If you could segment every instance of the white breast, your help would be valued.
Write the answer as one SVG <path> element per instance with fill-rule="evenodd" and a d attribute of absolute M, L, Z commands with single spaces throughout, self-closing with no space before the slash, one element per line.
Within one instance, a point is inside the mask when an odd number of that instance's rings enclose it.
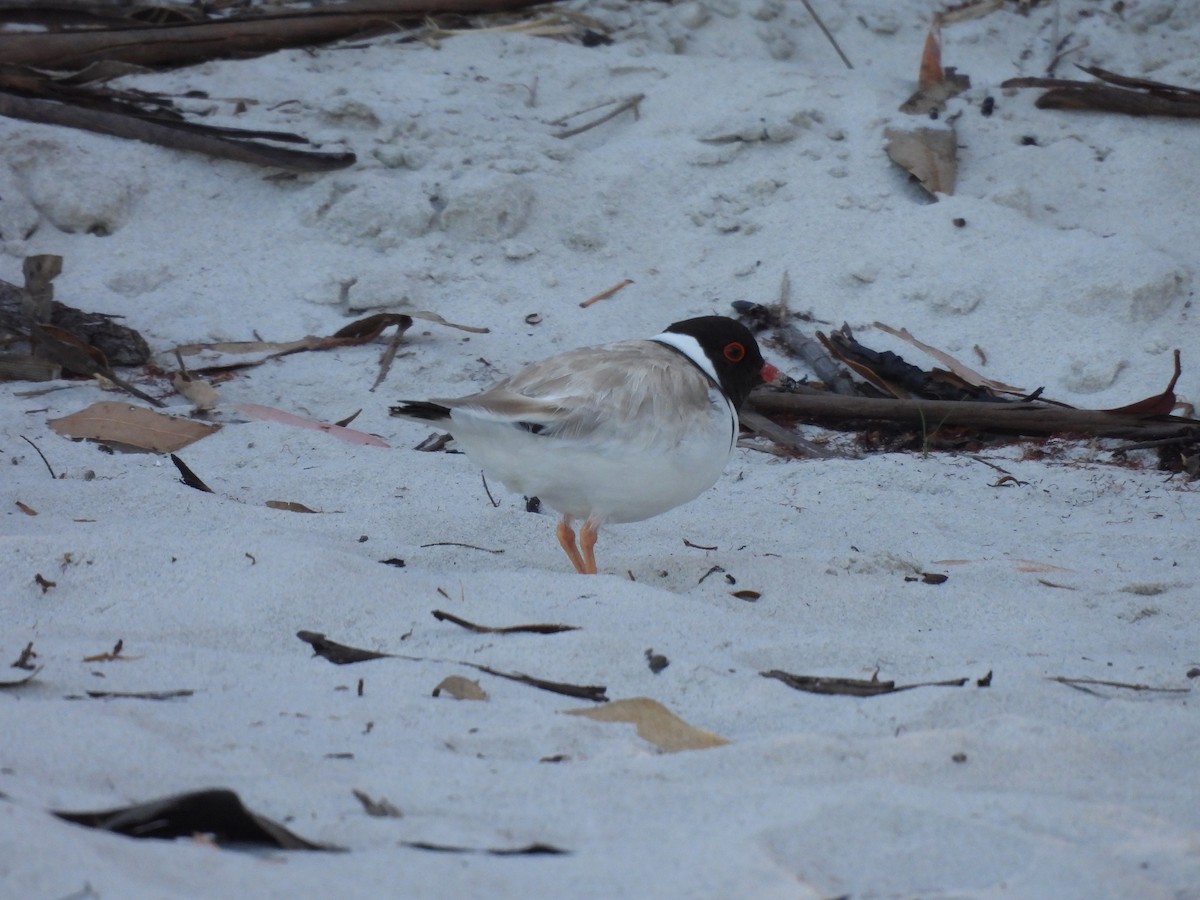
<path fill-rule="evenodd" d="M 737 433 L 737 417 L 725 395 L 714 387 L 709 388 L 707 409 L 667 417 L 639 418 L 623 422 L 620 430 L 604 428 L 577 437 L 537 434 L 475 414 L 468 408 L 453 409 L 451 430 L 466 453 L 490 478 L 497 479 L 513 492 L 539 497 L 547 506 L 575 518 L 594 517 L 613 524 L 647 519 L 692 500 L 715 483 L 731 455 Z"/>

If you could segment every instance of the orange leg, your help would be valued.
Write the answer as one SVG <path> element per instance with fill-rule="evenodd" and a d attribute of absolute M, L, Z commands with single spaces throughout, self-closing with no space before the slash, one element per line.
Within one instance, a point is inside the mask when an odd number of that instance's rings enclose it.
<path fill-rule="evenodd" d="M 584 559 L 576 545 L 576 536 L 571 526 L 571 519 L 564 515 L 559 521 L 556 532 L 560 545 L 576 569 L 580 573 L 588 573 Z M 585 536 L 587 527 L 585 523 L 584 530 Z M 595 571 L 593 558 L 593 567 L 591 571 Z"/>
<path fill-rule="evenodd" d="M 579 543 L 582 553 L 584 568 L 580 571 L 590 574 L 597 574 L 597 566 L 594 551 L 598 538 L 598 533 L 600 526 L 600 522 L 589 517 L 584 523 L 580 530 Z"/>

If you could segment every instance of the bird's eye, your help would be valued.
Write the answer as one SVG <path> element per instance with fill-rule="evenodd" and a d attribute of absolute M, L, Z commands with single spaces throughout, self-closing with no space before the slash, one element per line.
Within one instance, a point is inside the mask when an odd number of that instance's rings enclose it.
<path fill-rule="evenodd" d="M 732 342 L 724 346 L 723 353 L 725 358 L 732 363 L 740 363 L 745 357 L 745 347 L 739 342 Z"/>

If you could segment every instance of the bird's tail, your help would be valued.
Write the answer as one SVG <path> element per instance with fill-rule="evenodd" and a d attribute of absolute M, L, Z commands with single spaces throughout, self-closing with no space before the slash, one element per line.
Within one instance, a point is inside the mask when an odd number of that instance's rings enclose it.
<path fill-rule="evenodd" d="M 442 422 L 449 419 L 451 410 L 447 407 L 430 401 L 402 401 L 397 405 L 390 407 L 390 415 L 425 421 Z"/>

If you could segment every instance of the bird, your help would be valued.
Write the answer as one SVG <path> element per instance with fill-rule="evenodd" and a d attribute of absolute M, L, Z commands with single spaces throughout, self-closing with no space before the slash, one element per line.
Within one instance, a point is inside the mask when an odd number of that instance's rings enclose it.
<path fill-rule="evenodd" d="M 560 514 L 555 535 L 575 569 L 582 574 L 596 574 L 595 548 L 601 526 L 646 520 L 692 500 L 714 485 L 731 456 L 739 433 L 738 412 L 754 387 L 777 378 L 779 369 L 764 360 L 754 336 L 745 325 L 728 317 L 712 315 L 677 321 L 655 336 L 569 350 L 528 365 L 482 392 L 456 398 L 400 401 L 389 409 L 393 416 L 434 423 L 448 431 L 468 457 L 489 477 L 503 483 L 512 492 L 534 497 Z M 582 520 L 577 545 L 574 520 Z"/>

